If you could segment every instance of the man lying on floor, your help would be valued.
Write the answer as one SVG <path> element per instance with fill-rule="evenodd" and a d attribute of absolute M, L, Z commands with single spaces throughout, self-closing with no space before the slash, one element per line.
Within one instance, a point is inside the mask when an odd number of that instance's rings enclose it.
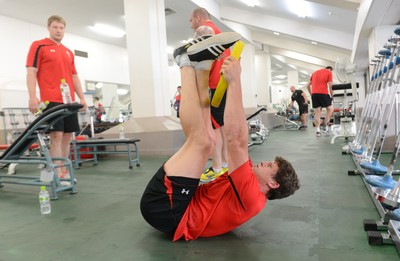
<path fill-rule="evenodd" d="M 281 157 L 277 157 L 271 162 L 261 162 L 254 166 L 248 155 L 248 128 L 242 102 L 242 96 L 240 78 L 241 68 L 239 62 L 231 56 L 226 59 L 222 68 L 222 72 L 228 84 L 225 114 L 225 128 L 228 145 L 229 172 L 209 183 L 199 186 L 200 175 L 209 157 L 215 142 L 214 133 L 211 126 L 210 115 L 203 113 L 209 105 L 208 90 L 208 80 L 209 70 L 213 60 L 218 58 L 221 53 L 240 39 L 240 35 L 236 33 L 222 33 L 214 36 L 203 36 L 194 40 L 190 43 L 175 50 L 174 57 L 181 70 L 181 92 L 180 117 L 183 130 L 186 136 L 186 140 L 182 147 L 162 166 L 150 181 L 141 199 L 141 211 L 144 218 L 149 224 L 160 231 L 173 234 L 173 241 L 180 239 L 191 240 L 201 237 L 211 237 L 226 233 L 236 228 L 260 212 L 266 204 L 267 199 L 278 199 L 287 197 L 295 192 L 299 187 L 299 180 L 291 164 Z"/>

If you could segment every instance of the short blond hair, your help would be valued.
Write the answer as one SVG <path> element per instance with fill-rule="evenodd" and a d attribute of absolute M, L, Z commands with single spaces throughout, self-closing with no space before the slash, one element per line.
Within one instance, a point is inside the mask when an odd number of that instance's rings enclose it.
<path fill-rule="evenodd" d="M 209 12 L 204 8 L 200 7 L 197 8 L 192 11 L 193 16 L 198 16 L 202 18 L 203 19 L 211 19 Z"/>
<path fill-rule="evenodd" d="M 49 17 L 47 22 L 48 28 L 52 23 L 53 22 L 58 22 L 64 24 L 64 26 L 66 26 L 66 22 L 64 18 L 58 15 L 53 15 Z"/>

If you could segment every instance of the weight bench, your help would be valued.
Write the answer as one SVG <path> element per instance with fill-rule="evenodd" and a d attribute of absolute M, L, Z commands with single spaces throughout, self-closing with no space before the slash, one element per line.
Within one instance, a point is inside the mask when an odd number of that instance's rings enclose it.
<path fill-rule="evenodd" d="M 72 140 L 71 144 L 74 166 L 77 170 L 79 168 L 81 163 L 87 161 L 93 161 L 96 166 L 98 163 L 97 154 L 127 154 L 129 163 L 129 169 L 132 169 L 135 162 L 137 167 L 141 166 L 140 165 L 139 160 L 139 153 L 137 143 L 140 142 L 140 139 L 130 139 L 128 138 L 124 139 L 100 139 L 78 140 Z M 86 155 L 88 154 L 93 155 L 93 159 L 82 160 L 80 155 Z M 113 150 L 108 150 L 107 147 L 113 147 Z M 100 147 L 105 147 L 106 149 L 99 150 Z M 80 150 L 84 148 L 89 150 Z M 133 158 L 133 152 L 136 155 Z M 124 147 L 124 149 L 120 149 L 120 147 Z"/>
<path fill-rule="evenodd" d="M 5 165 L 12 164 L 43 164 L 55 174 L 55 168 L 61 167 L 62 165 L 69 168 L 70 175 L 70 179 L 60 179 L 56 174 L 51 182 L 44 182 L 40 180 L 40 176 L 1 175 L 0 176 L 0 187 L 3 187 L 3 184 L 14 184 L 36 186 L 46 186 L 51 188 L 50 198 L 54 200 L 58 198 L 57 193 L 63 191 L 70 191 L 71 194 L 76 193 L 74 182 L 74 175 L 71 161 L 67 158 L 51 158 L 50 154 L 44 139 L 44 135 L 55 122 L 67 116 L 78 112 L 83 106 L 77 103 L 70 104 L 63 104 L 52 108 L 44 112 L 31 123 L 25 130 L 4 152 L 0 157 L 0 163 Z M 24 156 L 25 152 L 38 140 L 42 156 Z M 69 181 L 71 185 L 65 186 L 61 186 L 60 181 Z M 64 162 L 61 164 L 54 164 L 52 160 L 58 160 Z"/>

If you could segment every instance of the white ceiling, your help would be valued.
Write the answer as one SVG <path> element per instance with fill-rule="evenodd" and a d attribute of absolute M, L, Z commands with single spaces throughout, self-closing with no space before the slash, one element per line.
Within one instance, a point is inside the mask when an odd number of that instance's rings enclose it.
<path fill-rule="evenodd" d="M 272 64 L 272 76 L 286 75 L 288 70 L 297 70 L 300 77 L 307 79 L 312 72 L 320 67 L 329 65 L 334 66 L 336 59 L 340 57 L 355 58 L 354 63 L 358 62 L 357 58 L 364 63 L 359 67 L 365 69 L 368 64 L 364 56 L 367 52 L 367 37 L 366 30 L 371 30 L 365 24 L 360 32 L 356 31 L 359 4 L 360 0 L 308 0 L 304 1 L 312 13 L 305 18 L 300 18 L 290 10 L 296 0 L 258 0 L 258 5 L 253 8 L 246 5 L 247 0 L 164 0 L 165 8 L 173 9 L 176 13 L 166 16 L 167 36 L 167 44 L 172 47 L 178 45 L 181 40 L 192 37 L 193 33 L 190 28 L 189 21 L 189 16 L 192 10 L 199 4 L 208 9 L 213 16 L 214 22 L 223 30 L 235 30 L 235 28 L 243 28 L 249 34 L 243 34 L 248 41 L 254 43 L 258 51 L 266 51 L 273 57 Z M 125 29 L 123 0 L 0 0 L 0 15 L 8 16 L 35 24 L 46 26 L 46 19 L 53 14 L 59 14 L 67 20 L 67 32 L 118 46 L 125 47 L 126 38 L 109 38 L 95 33 L 88 28 L 95 23 L 104 23 L 118 28 Z M 386 0 L 392 3 L 370 26 L 395 24 L 399 22 L 400 0 Z M 358 44 L 354 44 L 356 37 L 360 37 Z M 352 45 L 357 46 L 355 51 Z M 279 32 L 279 36 L 273 34 Z"/>

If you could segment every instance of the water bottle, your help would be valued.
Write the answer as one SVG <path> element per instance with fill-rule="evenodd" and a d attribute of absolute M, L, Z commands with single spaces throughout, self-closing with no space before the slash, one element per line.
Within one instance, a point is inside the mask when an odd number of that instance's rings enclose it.
<path fill-rule="evenodd" d="M 40 208 L 41 214 L 45 215 L 46 214 L 50 214 L 51 212 L 51 208 L 49 194 L 47 191 L 45 186 L 41 186 L 40 189 L 39 196 Z"/>
<path fill-rule="evenodd" d="M 14 142 L 12 133 L 10 132 L 8 132 L 7 135 L 6 139 L 7 139 L 6 143 L 8 144 L 6 145 L 10 145 Z"/>
<path fill-rule="evenodd" d="M 65 79 L 63 78 L 61 81 L 60 88 L 64 104 L 72 103 L 72 100 L 69 86 Z"/>
<path fill-rule="evenodd" d="M 39 102 L 38 109 L 38 110 L 35 114 L 35 116 L 37 116 L 43 113 L 43 110 L 46 109 L 46 108 L 49 103 L 49 101 L 45 101 L 40 103 Z"/>
<path fill-rule="evenodd" d="M 124 127 L 121 123 L 119 131 L 119 138 L 121 139 L 125 139 L 125 136 Z"/>

